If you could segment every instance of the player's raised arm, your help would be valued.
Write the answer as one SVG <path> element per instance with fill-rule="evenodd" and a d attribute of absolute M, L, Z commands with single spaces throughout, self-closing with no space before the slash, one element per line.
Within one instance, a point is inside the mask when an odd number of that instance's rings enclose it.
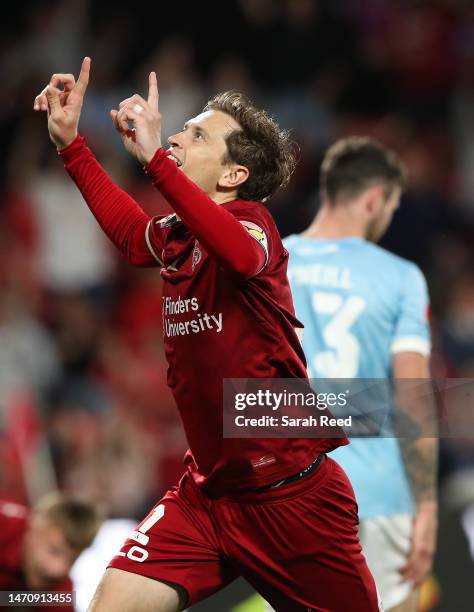
<path fill-rule="evenodd" d="M 78 126 L 85 93 L 88 86 L 91 62 L 87 56 L 82 63 L 80 74 L 77 82 L 72 74 L 63 73 L 53 75 L 49 83 L 35 99 L 33 107 L 35 111 L 46 111 L 48 116 L 48 128 L 51 140 L 57 145 L 59 155 L 63 158 L 65 167 L 80 190 L 89 207 L 104 231 L 132 264 L 142 266 L 160 265 L 148 248 L 145 233 L 150 219 L 133 199 L 113 182 L 86 145 L 84 139 L 78 135 Z M 155 240 L 159 241 L 159 234 L 155 231 Z"/>
<path fill-rule="evenodd" d="M 244 226 L 243 221 L 255 222 L 254 216 L 244 217 L 241 222 L 230 212 L 223 207 L 216 204 L 210 197 L 179 170 L 176 164 L 160 149 L 150 164 L 145 167 L 146 172 L 151 176 L 153 183 L 160 191 L 192 233 L 204 247 L 210 255 L 217 259 L 221 264 L 239 277 L 250 278 L 257 274 L 266 264 L 268 253 L 263 243 L 256 240 Z M 259 218 L 257 222 L 258 228 L 263 234 L 266 243 L 268 233 Z"/>

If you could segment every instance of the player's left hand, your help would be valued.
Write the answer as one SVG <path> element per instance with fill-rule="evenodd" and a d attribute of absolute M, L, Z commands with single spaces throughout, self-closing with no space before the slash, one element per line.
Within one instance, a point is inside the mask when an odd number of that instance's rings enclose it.
<path fill-rule="evenodd" d="M 410 553 L 406 562 L 400 570 L 403 579 L 411 583 L 416 587 L 420 585 L 431 572 L 432 565 L 436 546 L 437 532 L 437 505 L 435 501 L 422 501 L 418 505 L 413 521 L 412 545 Z"/>
<path fill-rule="evenodd" d="M 152 71 L 149 76 L 149 88 L 147 100 L 136 94 L 126 99 L 120 103 L 118 112 L 115 108 L 110 112 L 114 126 L 118 131 L 127 150 L 143 164 L 149 163 L 161 145 L 161 115 L 158 109 L 159 98 L 156 74 Z"/>

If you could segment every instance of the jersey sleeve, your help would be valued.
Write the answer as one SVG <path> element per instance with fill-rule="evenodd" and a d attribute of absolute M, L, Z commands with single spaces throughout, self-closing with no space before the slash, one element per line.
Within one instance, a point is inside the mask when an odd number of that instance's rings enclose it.
<path fill-rule="evenodd" d="M 396 325 L 391 350 L 392 354 L 403 352 L 414 352 L 429 356 L 431 349 L 431 343 L 428 316 L 429 304 L 429 297 L 425 278 L 417 266 L 411 264 L 402 274 L 402 291 L 399 316 Z"/>
<path fill-rule="evenodd" d="M 149 220 L 145 228 L 144 237 L 145 235 L 145 241 L 149 252 L 155 260 L 158 265 L 163 266 L 164 264 L 162 253 L 164 246 L 164 233 L 167 226 L 167 222 L 176 215 L 169 215 L 167 216 L 156 216 Z"/>
<path fill-rule="evenodd" d="M 233 213 L 236 218 L 256 243 L 261 251 L 260 257 L 261 264 L 252 276 L 260 274 L 267 267 L 270 257 L 270 249 L 272 245 L 272 231 L 267 220 L 261 215 L 254 211 L 247 209 L 242 210 L 234 209 Z"/>
<path fill-rule="evenodd" d="M 58 152 L 64 163 L 65 168 L 78 187 L 91 211 L 105 233 L 131 263 L 138 266 L 155 266 L 160 264 L 147 244 L 147 236 L 149 232 L 150 218 L 141 208 L 135 200 L 113 182 L 87 146 L 84 138 L 79 135 L 71 144 Z M 154 240 L 155 249 L 158 249 L 159 237 L 157 230 Z"/>
<path fill-rule="evenodd" d="M 215 258 L 221 265 L 239 277 L 250 278 L 256 275 L 265 264 L 265 253 L 255 236 L 223 205 L 218 205 L 203 191 L 189 179 L 185 175 L 167 155 L 163 149 L 159 149 L 149 164 L 145 168 L 145 172 L 150 175 L 154 186 L 158 188 L 182 221 L 203 246 L 211 257 Z M 155 229 L 154 224 L 148 232 L 153 247 L 153 233 Z"/>

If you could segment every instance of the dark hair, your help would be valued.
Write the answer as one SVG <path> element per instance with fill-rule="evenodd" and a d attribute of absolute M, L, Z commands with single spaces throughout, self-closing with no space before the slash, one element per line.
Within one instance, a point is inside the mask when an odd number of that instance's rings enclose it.
<path fill-rule="evenodd" d="M 246 200 L 265 200 L 271 197 L 278 189 L 287 185 L 296 165 L 296 145 L 290 140 L 288 132 L 281 129 L 274 119 L 263 110 L 256 108 L 248 98 L 242 94 L 234 91 L 229 91 L 217 95 L 206 103 L 204 111 L 215 110 L 223 112 L 231 116 L 242 128 L 231 131 L 226 138 L 227 151 L 222 163 L 235 163 L 247 167 L 249 171 L 249 176 L 245 182 L 239 186 L 238 193 L 239 198 Z"/>
<path fill-rule="evenodd" d="M 92 542 L 105 517 L 103 509 L 96 505 L 88 502 L 72 499 L 59 492 L 51 492 L 40 499 L 33 509 L 33 516 L 44 518 L 50 523 L 60 528 L 64 535 L 66 541 L 70 547 L 76 550 L 81 551 L 89 546 Z"/>
<path fill-rule="evenodd" d="M 403 164 L 395 153 L 369 138 L 355 137 L 349 137 L 338 141 L 329 148 L 324 158 L 321 169 L 320 184 L 322 198 L 333 204 L 338 199 L 358 196 L 366 189 L 375 184 L 384 183 L 386 197 L 388 197 L 395 187 L 403 188 L 405 184 L 405 170 Z"/>

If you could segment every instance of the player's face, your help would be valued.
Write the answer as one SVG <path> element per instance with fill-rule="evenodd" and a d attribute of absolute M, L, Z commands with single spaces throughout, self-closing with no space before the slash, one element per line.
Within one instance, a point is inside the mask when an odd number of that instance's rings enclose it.
<path fill-rule="evenodd" d="M 68 576 L 71 568 L 78 555 L 76 551 L 69 546 L 60 527 L 54 525 L 42 518 L 35 517 L 32 520 L 24 541 L 23 550 L 23 569 L 28 587 L 35 590 L 45 589 L 54 584 L 65 580 Z"/>
<path fill-rule="evenodd" d="M 227 150 L 225 138 L 231 131 L 240 128 L 239 124 L 230 116 L 220 111 L 211 110 L 202 113 L 196 117 L 187 121 L 182 131 L 172 136 L 168 140 L 171 146 L 171 150 L 180 168 L 186 176 L 212 197 L 217 190 L 219 182 L 226 170 L 222 160 Z"/>
<path fill-rule="evenodd" d="M 373 242 L 378 242 L 386 232 L 392 220 L 393 215 L 399 206 L 401 194 L 401 189 L 397 187 L 393 189 L 388 197 L 382 195 L 380 204 L 375 215 L 374 216 L 367 229 L 367 239 Z"/>

